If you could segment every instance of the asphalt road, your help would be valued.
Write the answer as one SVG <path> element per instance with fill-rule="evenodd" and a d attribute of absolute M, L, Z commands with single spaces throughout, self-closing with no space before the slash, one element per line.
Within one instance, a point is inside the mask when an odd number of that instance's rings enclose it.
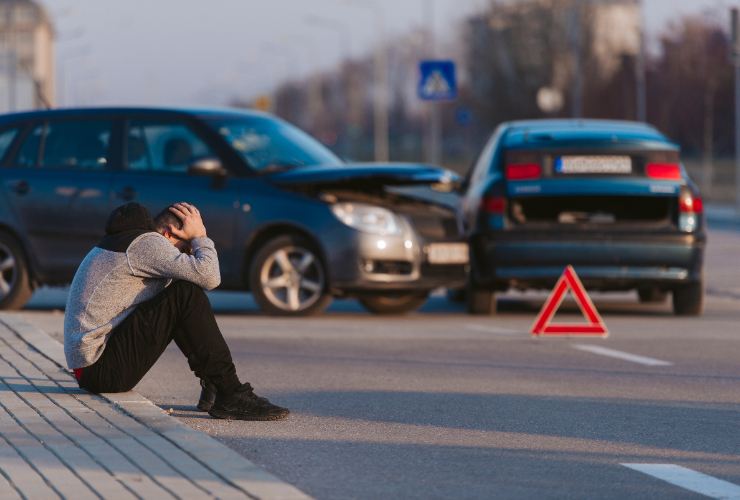
<path fill-rule="evenodd" d="M 675 483 L 692 480 L 691 487 L 712 495 L 740 495 L 740 326 L 740 231 L 711 231 L 707 260 L 708 300 L 703 318 L 675 318 L 668 304 L 638 305 L 633 294 L 597 295 L 593 298 L 611 333 L 608 339 L 532 339 L 528 332 L 545 296 L 541 294 L 512 294 L 502 300 L 503 311 L 494 318 L 471 317 L 442 297 L 433 297 L 420 313 L 401 318 L 380 318 L 369 315 L 350 301 L 338 303 L 323 317 L 291 320 L 261 317 L 247 295 L 216 293 L 212 297 L 221 327 L 233 351 L 240 375 L 276 403 L 288 406 L 294 412 L 286 422 L 222 422 L 193 411 L 199 389 L 180 353 L 173 346 L 139 385 L 139 391 L 192 426 L 210 434 L 287 481 L 320 499 L 442 498 L 702 498 L 699 494 L 622 464 L 674 464 L 649 469 Z M 60 335 L 64 290 L 46 290 L 37 294 L 24 316 L 51 333 Z"/>

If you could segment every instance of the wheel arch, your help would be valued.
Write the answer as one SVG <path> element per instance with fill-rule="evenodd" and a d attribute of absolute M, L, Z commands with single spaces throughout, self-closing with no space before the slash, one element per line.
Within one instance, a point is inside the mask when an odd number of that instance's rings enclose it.
<path fill-rule="evenodd" d="M 28 267 L 28 272 L 32 287 L 33 288 L 43 283 L 38 268 L 38 264 L 29 249 L 29 242 L 21 236 L 20 232 L 11 226 L 0 222 L 0 232 L 8 235 L 14 239 L 23 253 L 24 258 Z"/>

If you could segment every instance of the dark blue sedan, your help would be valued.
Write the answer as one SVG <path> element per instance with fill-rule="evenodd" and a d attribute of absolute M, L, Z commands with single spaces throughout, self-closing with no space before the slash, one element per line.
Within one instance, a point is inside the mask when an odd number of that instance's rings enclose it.
<path fill-rule="evenodd" d="M 197 204 L 218 250 L 224 290 L 251 290 L 260 306 L 270 314 L 303 315 L 321 311 L 333 296 L 356 297 L 371 312 L 400 313 L 419 308 L 433 288 L 464 283 L 469 251 L 454 204 L 440 202 L 426 191 L 454 189 L 456 177 L 443 169 L 421 165 L 347 165 L 314 139 L 287 123 L 267 114 L 229 110 L 188 110 L 137 108 L 103 108 L 41 111 L 0 116 L 0 308 L 21 308 L 37 284 L 67 284 L 84 255 L 101 238 L 106 218 L 113 208 L 128 201 L 138 201 L 155 213 L 174 202 L 185 201 Z"/>
<path fill-rule="evenodd" d="M 706 239 L 702 200 L 680 161 L 679 148 L 654 128 L 642 123 L 594 120 L 532 120 L 506 123 L 497 128 L 467 178 L 463 206 L 471 243 L 471 276 L 469 282 L 468 304 L 472 313 L 489 314 L 496 310 L 496 293 L 510 289 L 551 288 L 568 264 L 572 265 L 588 289 L 608 291 L 636 290 L 641 302 L 661 302 L 671 293 L 674 313 L 680 315 L 698 315 L 702 313 L 704 291 L 703 262 Z"/>

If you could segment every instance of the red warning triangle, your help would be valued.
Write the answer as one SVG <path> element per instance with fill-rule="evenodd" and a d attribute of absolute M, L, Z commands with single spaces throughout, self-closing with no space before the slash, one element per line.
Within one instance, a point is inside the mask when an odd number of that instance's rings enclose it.
<path fill-rule="evenodd" d="M 566 336 L 570 335 L 607 337 L 608 332 L 604 323 L 572 266 L 568 265 L 556 284 L 535 321 L 531 331 L 532 335 L 543 335 Z M 581 324 L 550 324 L 560 306 L 568 289 L 572 292 L 581 311 L 589 323 Z"/>

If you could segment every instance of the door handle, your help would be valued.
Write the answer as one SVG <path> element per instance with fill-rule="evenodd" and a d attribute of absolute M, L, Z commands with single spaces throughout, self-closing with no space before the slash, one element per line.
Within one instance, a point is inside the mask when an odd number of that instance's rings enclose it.
<path fill-rule="evenodd" d="M 130 201 L 134 199 L 136 195 L 136 191 L 133 187 L 129 186 L 127 186 L 123 188 L 117 193 L 118 197 L 126 201 Z"/>
<path fill-rule="evenodd" d="M 27 181 L 23 180 L 21 180 L 17 182 L 12 186 L 12 189 L 16 194 L 21 195 L 26 195 L 30 190 L 30 185 Z"/>

